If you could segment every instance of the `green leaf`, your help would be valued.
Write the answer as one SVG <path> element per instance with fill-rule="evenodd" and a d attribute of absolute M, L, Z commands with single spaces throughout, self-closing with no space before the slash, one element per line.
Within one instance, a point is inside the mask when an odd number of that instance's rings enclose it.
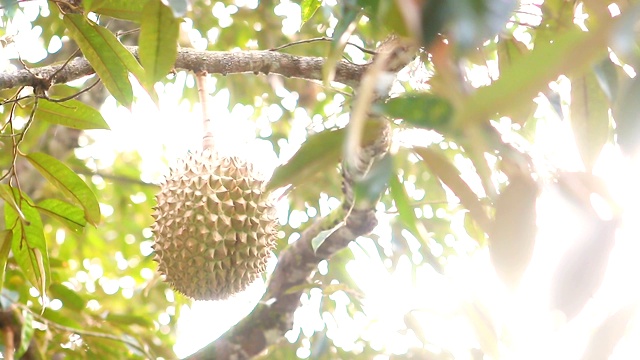
<path fill-rule="evenodd" d="M 12 18 L 15 14 L 16 10 L 19 9 L 19 2 L 15 0 L 0 0 L 0 6 L 7 17 Z"/>
<path fill-rule="evenodd" d="M 502 74 L 504 73 L 524 56 L 529 53 L 529 50 L 525 44 L 512 37 L 505 37 L 501 36 L 497 44 L 498 65 L 499 73 Z M 531 116 L 535 111 L 537 104 L 531 101 L 509 112 L 503 112 L 501 115 L 510 117 L 513 122 L 523 125 Z"/>
<path fill-rule="evenodd" d="M 491 0 L 460 0 L 456 1 L 427 1 L 422 8 L 422 35 L 424 44 L 428 46 L 436 37 L 440 33 L 445 33 L 452 43 L 463 51 L 469 50 L 478 46 L 484 41 L 493 37 L 505 26 L 518 2 L 514 0 L 495 1 Z"/>
<path fill-rule="evenodd" d="M 525 55 L 530 52 L 525 44 L 517 40 L 512 36 L 500 36 L 497 46 L 498 64 L 499 73 L 502 74 L 505 72 Z"/>
<path fill-rule="evenodd" d="M 341 283 L 337 283 L 339 284 L 330 284 L 323 286 L 322 287 L 322 292 L 324 296 L 329 296 L 339 291 L 342 291 L 346 293 L 353 293 L 356 291 L 347 284 Z"/>
<path fill-rule="evenodd" d="M 164 78 L 173 67 L 177 56 L 177 41 L 179 33 L 179 22 L 175 19 L 171 10 L 159 1 L 151 1 L 144 7 L 139 40 L 139 56 L 146 73 L 145 83 L 151 84 Z"/>
<path fill-rule="evenodd" d="M 403 7 L 407 5 L 406 3 L 397 1 L 377 0 L 357 0 L 357 5 L 361 7 L 371 23 L 372 36 L 375 37 L 382 35 L 392 33 L 401 37 L 410 37 L 408 25 L 418 25 L 420 13 L 412 11 L 400 11 L 399 7 Z M 417 9 L 421 4 L 415 3 L 414 7 Z M 408 16 L 411 18 L 406 18 L 402 16 Z M 411 30 L 417 30 L 412 28 Z"/>
<path fill-rule="evenodd" d="M 86 301 L 81 297 L 73 290 L 62 284 L 56 283 L 52 283 L 49 288 L 49 293 L 52 298 L 56 298 L 62 301 L 63 305 L 68 308 L 72 310 L 81 311 L 85 309 L 86 305 Z"/>
<path fill-rule="evenodd" d="M 154 102 L 158 104 L 158 96 L 153 85 L 145 83 L 145 71 L 137 60 L 108 29 L 98 26 L 96 29 L 114 52 L 119 59 L 125 66 L 127 70 L 135 76 Z"/>
<path fill-rule="evenodd" d="M 509 184 L 499 196 L 495 205 L 495 219 L 492 227 L 489 232 L 489 250 L 492 262 L 499 277 L 510 287 L 515 287 L 519 282 L 531 259 L 536 235 L 536 205 L 538 194 L 538 188 L 536 182 L 527 175 L 511 176 Z"/>
<path fill-rule="evenodd" d="M 153 328 L 153 322 L 149 319 L 145 317 L 141 316 L 124 314 L 119 314 L 109 313 L 106 318 L 107 321 L 123 325 L 138 325 L 147 328 Z"/>
<path fill-rule="evenodd" d="M 15 358 L 20 359 L 25 354 L 29 347 L 31 343 L 34 333 L 33 320 L 33 316 L 31 312 L 24 308 L 21 312 L 22 315 L 20 341 L 20 345 L 18 349 L 16 349 Z"/>
<path fill-rule="evenodd" d="M 48 320 L 56 324 L 77 329 L 82 329 L 86 327 L 80 323 L 85 320 L 82 313 L 77 311 L 64 311 L 64 307 L 61 311 L 54 311 L 49 308 L 45 308 L 43 315 L 43 318 Z"/>
<path fill-rule="evenodd" d="M 91 190 L 82 180 L 79 176 L 65 165 L 53 157 L 43 153 L 33 153 L 26 156 L 27 160 L 48 180 L 60 190 L 69 198 L 76 202 L 83 207 L 85 219 L 91 224 L 96 225 L 100 222 L 101 217 L 99 204 L 95 196 Z"/>
<path fill-rule="evenodd" d="M 399 220 L 402 224 L 415 238 L 419 240 L 424 247 L 428 249 L 428 241 L 431 237 L 428 232 L 423 223 L 418 219 L 412 206 L 404 184 L 399 179 L 397 175 L 391 175 L 389 182 L 389 188 L 390 194 L 398 211 Z"/>
<path fill-rule="evenodd" d="M 595 163 L 599 156 L 601 151 L 609 137 L 609 103 L 606 95 L 602 90 L 594 73 L 589 72 L 581 76 L 575 77 L 571 79 L 571 105 L 570 103 L 571 124 L 575 140 L 581 157 L 587 171 L 591 172 Z"/>
<path fill-rule="evenodd" d="M 330 229 L 319 232 L 318 235 L 311 240 L 311 245 L 314 252 L 315 253 L 328 237 L 344 225 L 344 222 L 340 222 L 332 228 Z"/>
<path fill-rule="evenodd" d="M 343 144 L 347 130 L 343 128 L 333 131 L 329 130 L 310 136 L 307 140 L 290 160 L 285 164 L 277 168 L 267 186 L 267 190 L 273 190 L 290 184 L 295 187 L 306 183 L 307 179 L 318 173 L 325 171 L 332 171 L 337 165 L 342 155 Z M 380 124 L 375 122 L 368 122 L 365 126 L 363 137 L 364 142 L 371 141 L 378 132 Z"/>
<path fill-rule="evenodd" d="M 49 262 L 46 242 L 44 237 L 42 220 L 36 209 L 32 206 L 33 202 L 27 195 L 15 188 L 11 188 L 14 198 L 25 216 L 25 220 L 20 219 L 18 214 L 6 201 L 4 206 L 5 218 L 5 223 L 8 228 L 12 230 L 12 242 L 11 249 L 16 262 L 26 277 L 36 289 L 37 289 L 43 297 L 50 281 L 49 270 Z"/>
<path fill-rule="evenodd" d="M 143 9 L 149 0 L 138 0 L 134 1 L 128 0 L 93 0 L 91 6 L 87 8 L 93 12 L 115 18 L 120 19 L 140 22 Z"/>
<path fill-rule="evenodd" d="M 420 34 L 422 42 L 425 47 L 429 47 L 438 35 L 444 31 L 444 27 L 450 19 L 449 6 L 446 1 L 428 1 L 423 4 L 421 18 L 421 30 Z"/>
<path fill-rule="evenodd" d="M 109 127 L 102 116 L 99 111 L 77 100 L 70 100 L 63 103 L 53 102 L 41 99 L 38 103 L 35 115 L 35 121 L 43 120 L 55 124 L 57 124 L 72 128 L 84 130 L 91 129 L 104 129 L 109 130 Z"/>
<path fill-rule="evenodd" d="M 338 62 L 341 60 L 344 50 L 351 35 L 356 28 L 359 17 L 359 11 L 358 7 L 347 4 L 342 4 L 342 11 L 343 13 L 334 30 L 328 56 L 325 61 L 322 71 L 323 71 L 323 82 L 328 85 L 333 80 Z"/>
<path fill-rule="evenodd" d="M 492 84 L 478 89 L 457 108 L 454 123 L 458 126 L 481 123 L 490 120 L 496 113 L 507 114 L 516 111 L 524 105 L 528 104 L 538 93 L 546 88 L 549 82 L 555 80 L 561 74 L 575 75 L 580 73 L 595 61 L 606 55 L 607 45 L 613 27 L 621 16 L 605 22 L 598 28 L 588 32 L 575 28 L 557 36 L 553 43 L 537 45 L 528 55 L 522 57 L 514 63 Z M 566 61 L 570 57 L 573 61 Z M 580 54 L 579 58 L 573 55 Z"/>
<path fill-rule="evenodd" d="M 127 51 L 119 41 L 112 41 L 116 37 L 106 29 L 89 20 L 80 14 L 65 14 L 63 21 L 71 36 L 81 49 L 83 54 L 92 66 L 108 90 L 120 103 L 129 108 L 133 100 L 133 93 L 126 66 L 121 59 L 122 50 Z"/>
<path fill-rule="evenodd" d="M 56 199 L 46 199 L 37 204 L 36 208 L 42 213 L 56 219 L 72 231 L 78 233 L 86 226 L 86 221 L 83 209 L 63 201 Z"/>
<path fill-rule="evenodd" d="M 385 103 L 378 106 L 387 115 L 394 118 L 401 118 L 406 122 L 415 126 L 431 130 L 435 130 L 443 134 L 451 132 L 451 121 L 453 114 L 453 106 L 446 100 L 428 93 L 414 93 L 390 99 Z"/>
<path fill-rule="evenodd" d="M 390 177 L 393 172 L 393 160 L 391 154 L 386 154 L 381 160 L 374 163 L 372 167 L 362 179 L 357 180 L 354 186 L 355 201 L 359 204 L 364 201 L 370 204 L 376 203 L 387 188 L 387 185 Z"/>
<path fill-rule="evenodd" d="M 6 206 L 11 206 L 16 212 L 22 220 L 26 220 L 26 219 L 14 197 L 12 187 L 4 184 L 0 184 L 0 196 L 5 202 Z"/>
<path fill-rule="evenodd" d="M 448 187 L 452 190 L 455 195 L 459 198 L 462 205 L 469 210 L 470 214 L 477 223 L 486 231 L 489 227 L 489 220 L 485 210 L 477 195 L 461 177 L 457 168 L 445 157 L 433 149 L 422 148 L 416 147 L 414 150 L 425 162 L 434 174 Z"/>
<path fill-rule="evenodd" d="M 91 9 L 92 6 L 94 2 L 94 0 L 82 0 L 82 6 L 86 9 Z"/>
<path fill-rule="evenodd" d="M 321 6 L 322 2 L 321 0 L 302 0 L 301 4 L 301 8 L 302 22 L 303 24 L 307 22 L 315 13 L 320 6 Z"/>
<path fill-rule="evenodd" d="M 8 259 L 9 253 L 11 249 L 13 234 L 11 230 L 2 230 L 0 233 L 0 243 L 1 241 L 0 248 L 0 293 L 2 292 L 4 284 L 6 266 Z"/>

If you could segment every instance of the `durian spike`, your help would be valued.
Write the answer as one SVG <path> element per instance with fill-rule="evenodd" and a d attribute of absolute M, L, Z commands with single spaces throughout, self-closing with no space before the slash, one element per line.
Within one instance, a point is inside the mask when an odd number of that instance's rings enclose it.
<path fill-rule="evenodd" d="M 206 88 L 208 74 L 205 70 L 196 74 L 196 82 L 198 90 L 200 104 L 201 104 L 203 120 L 203 150 L 214 150 L 214 140 L 213 135 L 212 122 L 209 114 L 208 107 L 207 86 Z"/>

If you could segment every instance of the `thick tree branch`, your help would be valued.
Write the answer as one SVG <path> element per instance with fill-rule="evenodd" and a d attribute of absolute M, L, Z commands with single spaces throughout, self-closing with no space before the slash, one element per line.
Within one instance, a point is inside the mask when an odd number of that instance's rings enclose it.
<path fill-rule="evenodd" d="M 352 166 L 343 165 L 343 173 L 345 197 L 342 208 L 337 210 L 346 216 L 342 224 L 314 252 L 311 241 L 322 231 L 326 229 L 326 219 L 318 219 L 301 234 L 301 238 L 280 253 L 278 263 L 269 281 L 267 290 L 260 303 L 251 313 L 219 338 L 191 356 L 186 358 L 190 360 L 219 359 L 249 359 L 259 354 L 268 347 L 282 340 L 285 333 L 292 328 L 294 311 L 298 308 L 303 290 L 291 291 L 298 286 L 307 284 L 321 260 L 328 259 L 358 237 L 369 234 L 377 224 L 375 213 L 376 201 L 365 200 L 358 202 L 353 195 L 353 185 L 371 168 L 372 164 L 388 151 L 390 140 L 390 129 L 388 123 L 381 119 L 376 119 L 382 125 L 378 137 L 358 151 L 358 162 Z M 400 46 L 390 46 L 390 52 L 396 53 L 382 57 L 389 65 L 385 69 L 398 71 L 401 67 L 397 60 L 404 59 L 405 66 L 412 58 L 406 54 L 413 48 Z"/>
<path fill-rule="evenodd" d="M 369 234 L 377 224 L 375 213 L 375 204 L 365 209 L 352 209 L 343 224 L 325 240 L 315 253 L 310 242 L 324 229 L 322 218 L 317 220 L 301 234 L 301 238 L 280 253 L 277 267 L 271 276 L 267 291 L 259 304 L 252 313 L 214 342 L 187 358 L 191 360 L 218 359 L 249 359 L 260 353 L 269 346 L 281 340 L 284 333 L 292 328 L 294 311 L 298 308 L 303 290 L 289 292 L 293 287 L 306 284 L 315 271 L 319 262 L 330 257 L 344 248 L 357 237 Z"/>
<path fill-rule="evenodd" d="M 260 353 L 269 346 L 281 341 L 285 332 L 292 328 L 294 311 L 299 307 L 303 290 L 290 291 L 298 286 L 306 284 L 314 273 L 320 261 L 331 257 L 358 237 L 369 234 L 377 224 L 375 212 L 375 202 L 365 201 L 361 203 L 352 203 L 353 197 L 346 196 L 343 205 L 326 218 L 318 219 L 308 228 L 302 232 L 301 238 L 280 253 L 278 263 L 269 281 L 267 290 L 260 303 L 253 312 L 221 337 L 196 353 L 186 358 L 190 360 L 219 359 L 249 359 Z M 390 141 L 390 129 L 387 122 L 381 122 L 380 136 L 363 149 L 361 160 L 369 165 L 387 151 Z M 327 219 L 344 219 L 341 225 L 314 251 L 311 242 L 321 231 L 327 229 Z M 344 169 L 344 187 L 351 189 L 354 185 L 354 179 L 362 174 Z"/>
<path fill-rule="evenodd" d="M 266 74 L 275 73 L 283 76 L 315 80 L 322 80 L 322 68 L 326 59 L 319 57 L 312 57 L 298 56 L 272 51 L 240 51 L 236 52 L 214 51 L 197 51 L 189 48 L 179 49 L 175 69 L 184 69 L 196 72 L 206 71 L 207 73 L 224 75 L 242 73 Z M 66 83 L 94 73 L 93 69 L 87 60 L 81 56 L 74 59 L 61 69 L 62 65 L 54 65 L 8 73 L 0 73 L 0 90 L 23 86 L 34 86 L 47 88 L 53 84 Z M 334 81 L 355 87 L 368 65 L 356 65 L 343 60 L 338 63 Z M 127 47 L 127 49 L 137 56 L 137 47 Z M 49 78 L 55 74 L 54 79 Z"/>

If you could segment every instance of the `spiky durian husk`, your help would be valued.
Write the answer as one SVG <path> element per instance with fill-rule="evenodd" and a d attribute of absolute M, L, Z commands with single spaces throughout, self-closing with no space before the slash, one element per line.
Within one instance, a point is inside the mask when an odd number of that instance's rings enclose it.
<path fill-rule="evenodd" d="M 165 275 L 167 281 L 178 291 L 197 300 L 219 300 L 243 290 L 265 270 L 270 251 L 275 247 L 277 229 L 274 205 L 263 192 L 263 181 L 254 178 L 251 164 L 236 157 L 220 157 L 210 149 L 200 152 L 190 153 L 175 166 L 162 184 L 153 216 L 155 220 L 152 228 L 155 238 L 154 248 L 160 272 Z"/>

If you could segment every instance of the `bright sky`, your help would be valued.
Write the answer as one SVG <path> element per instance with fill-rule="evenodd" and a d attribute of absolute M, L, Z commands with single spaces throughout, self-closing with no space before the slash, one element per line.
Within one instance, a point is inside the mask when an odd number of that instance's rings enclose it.
<path fill-rule="evenodd" d="M 475 241 L 469 238 L 456 244 L 457 255 L 449 257 L 444 276 L 438 274 L 426 265 L 419 265 L 414 275 L 412 265 L 422 259 L 403 257 L 394 273 L 389 272 L 370 238 L 360 238 L 349 246 L 357 259 L 346 267 L 364 293 L 364 312 L 352 318 L 345 312 L 349 299 L 341 290 L 329 296 L 336 302 L 336 312 L 332 314 L 318 312 L 322 292 L 316 288 L 302 296 L 302 306 L 296 313 L 296 325 L 285 337 L 294 342 L 300 333 L 309 336 L 326 326 L 328 336 L 339 346 L 357 350 L 357 337 L 368 340 L 374 348 L 398 354 L 404 353 L 410 347 L 422 346 L 413 332 L 422 332 L 429 343 L 451 350 L 456 359 L 470 359 L 468 348 L 481 347 L 506 359 L 572 359 L 580 356 L 591 333 L 606 317 L 627 303 L 640 301 L 640 288 L 636 283 L 640 275 L 640 263 L 635 258 L 640 252 L 639 234 L 640 163 L 622 156 L 617 148 L 607 145 L 594 171 L 605 179 L 614 197 L 626 212 L 602 287 L 579 316 L 568 324 L 548 310 L 549 284 L 552 272 L 564 249 L 579 239 L 580 229 L 586 225 L 552 187 L 544 191 L 539 202 L 539 230 L 534 258 L 517 293 L 508 293 L 494 275 L 486 249 L 477 249 Z M 101 109 L 112 130 L 91 132 L 95 143 L 79 151 L 79 156 L 88 155 L 99 160 L 99 166 L 109 167 L 118 151 L 138 151 L 142 159 L 143 180 L 157 182 L 167 170 L 167 164 L 201 145 L 200 108 L 180 99 L 183 86 L 195 86 L 193 77 L 182 72 L 177 74 L 174 82 L 156 87 L 161 98 L 160 109 L 156 109 L 144 95 L 139 98 L 131 112 L 116 105 L 110 97 Z M 272 106 L 257 120 L 248 120 L 254 111 L 251 105 L 230 104 L 227 90 L 216 88 L 212 78 L 210 110 L 216 115 L 219 136 L 215 141 L 231 153 L 245 156 L 257 163 L 266 175 L 292 155 L 303 141 L 308 128 L 318 124 L 303 111 L 295 111 L 290 141 L 282 144 L 282 154 L 278 157 L 268 142 L 254 139 L 256 132 L 270 132 L 270 124 L 282 115 L 279 106 Z M 226 301 L 197 303 L 182 309 L 175 352 L 180 356 L 184 356 L 207 344 L 252 310 L 264 290 L 264 284 L 259 280 L 246 291 Z M 559 119 L 543 99 L 539 99 L 537 136 L 541 140 L 531 150 L 535 159 L 550 169 L 579 170 L 581 165 L 568 123 Z M 36 61 L 46 56 L 45 47 L 52 51 L 59 47 L 60 38 L 41 48 L 31 45 L 42 31 L 27 25 L 37 14 L 39 1 L 24 3 L 24 16 L 20 11 L 7 31 L 18 36 L 15 46 L 0 54 L 0 70 L 7 69 L 7 59 L 15 56 L 15 50 L 27 61 Z M 640 317 L 636 315 L 611 358 L 623 360 L 640 356 Z M 380 208 L 380 224 L 374 231 L 383 247 L 390 247 L 390 230 L 384 208 Z M 295 110 L 298 94 L 279 89 L 284 109 Z M 292 15 L 283 19 L 284 32 L 299 28 L 299 17 Z M 224 19 L 234 12 L 234 6 L 217 6 L 215 15 Z M 293 14 L 297 6 L 285 0 L 278 11 Z M 325 198 L 320 213 L 326 213 L 338 200 Z M 298 357 L 309 357 L 309 342 L 298 350 Z M 492 336 L 499 337 L 500 345 L 494 350 L 489 344 Z M 560 81 L 557 85 L 567 98 L 567 82 Z M 461 231 L 462 218 L 452 221 L 453 229 Z M 476 81 L 481 83 L 489 77 L 480 70 Z M 506 120 L 498 126 L 508 132 L 511 124 Z M 291 221 L 304 221 L 305 213 L 297 212 L 300 218 Z M 189 32 L 195 43 L 203 38 Z M 410 311 L 416 322 L 405 317 Z M 343 99 L 336 97 L 336 108 Z M 320 271 L 326 271 L 326 264 L 321 264 Z M 338 124 L 346 119 L 333 118 Z"/>

